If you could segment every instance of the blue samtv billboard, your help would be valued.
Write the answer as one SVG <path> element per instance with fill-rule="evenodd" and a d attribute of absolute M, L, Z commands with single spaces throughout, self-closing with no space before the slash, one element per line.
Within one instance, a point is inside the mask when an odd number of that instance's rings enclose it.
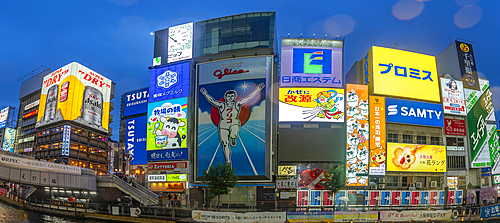
<path fill-rule="evenodd" d="M 430 126 L 439 127 L 444 127 L 443 117 L 442 104 L 436 104 L 413 101 L 397 99 L 390 98 L 386 98 L 387 122 L 407 124 Z"/>

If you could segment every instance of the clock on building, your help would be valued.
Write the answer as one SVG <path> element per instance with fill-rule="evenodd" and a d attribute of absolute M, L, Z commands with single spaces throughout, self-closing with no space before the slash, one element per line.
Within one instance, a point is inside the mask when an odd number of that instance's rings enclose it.
<path fill-rule="evenodd" d="M 193 32 L 193 22 L 169 28 L 168 51 L 168 55 L 167 62 L 169 63 L 178 61 L 192 58 Z"/>

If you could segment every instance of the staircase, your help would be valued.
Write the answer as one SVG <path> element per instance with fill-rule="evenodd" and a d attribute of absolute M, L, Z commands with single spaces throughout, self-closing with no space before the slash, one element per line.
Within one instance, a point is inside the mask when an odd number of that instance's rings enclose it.
<path fill-rule="evenodd" d="M 115 187 L 122 191 L 141 203 L 143 205 L 158 205 L 159 203 L 158 199 L 158 195 L 146 188 L 138 184 L 135 184 L 135 187 L 129 184 L 121 179 L 115 175 L 104 175 L 100 176 L 96 176 L 97 180 L 97 187 Z"/>

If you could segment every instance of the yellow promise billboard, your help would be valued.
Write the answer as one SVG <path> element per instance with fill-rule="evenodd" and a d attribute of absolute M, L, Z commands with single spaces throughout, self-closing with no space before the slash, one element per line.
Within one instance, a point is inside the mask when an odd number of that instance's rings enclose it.
<path fill-rule="evenodd" d="M 108 133 L 110 106 L 110 97 L 114 88 L 110 80 L 82 65 L 75 62 L 73 62 L 44 77 L 41 93 L 38 117 L 36 126 L 37 128 L 48 124 L 64 120 L 71 120 Z"/>
<path fill-rule="evenodd" d="M 439 82 L 437 72 L 435 57 L 428 55 L 384 47 L 373 46 L 363 58 L 364 64 L 363 70 L 365 83 L 368 82 L 371 94 L 392 96 L 417 99 L 429 101 L 440 102 Z"/>
<path fill-rule="evenodd" d="M 387 143 L 387 171 L 421 172 L 446 172 L 446 147 L 439 145 L 429 145 L 398 143 Z"/>

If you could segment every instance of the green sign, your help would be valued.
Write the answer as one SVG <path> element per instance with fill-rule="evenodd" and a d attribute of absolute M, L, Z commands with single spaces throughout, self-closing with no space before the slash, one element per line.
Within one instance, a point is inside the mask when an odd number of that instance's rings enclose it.
<path fill-rule="evenodd" d="M 490 155 L 489 150 L 485 149 L 486 144 L 485 143 L 488 137 L 489 132 L 486 125 L 486 119 L 488 116 L 488 112 L 487 107 L 491 98 L 486 96 L 492 94 L 488 87 L 485 92 L 479 97 L 479 101 L 476 102 L 469 111 L 467 115 L 469 133 L 470 143 L 471 158 L 472 162 L 472 167 L 486 167 L 492 164 Z"/>
<path fill-rule="evenodd" d="M 491 125 L 491 127 L 489 133 L 489 138 L 488 142 L 490 153 L 491 158 L 491 162 L 494 164 L 498 157 L 499 153 L 499 138 L 496 125 Z"/>
<path fill-rule="evenodd" d="M 178 181 L 187 181 L 187 174 L 168 174 L 165 176 L 167 176 L 166 180 L 167 182 Z"/>

